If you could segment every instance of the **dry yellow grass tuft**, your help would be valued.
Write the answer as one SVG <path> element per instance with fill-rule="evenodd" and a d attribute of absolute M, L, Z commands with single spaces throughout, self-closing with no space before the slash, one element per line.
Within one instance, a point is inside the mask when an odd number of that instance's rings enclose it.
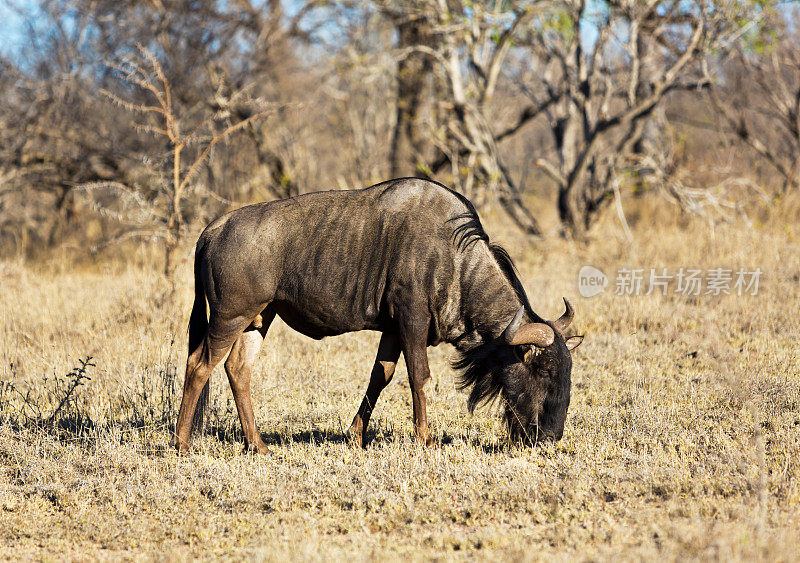
<path fill-rule="evenodd" d="M 166 283 L 149 268 L 109 266 L 101 271 L 52 270 L 10 262 L 0 264 L 0 419 L 0 540 L 6 558 L 217 556 L 278 559 L 480 557 L 490 559 L 644 558 L 795 559 L 800 551 L 800 351 L 800 258 L 797 222 L 769 221 L 765 226 L 717 225 L 682 219 L 654 222 L 642 211 L 633 244 L 623 238 L 612 217 L 589 246 L 562 241 L 528 242 L 489 216 L 487 228 L 514 256 L 535 308 L 547 318 L 561 313 L 561 295 L 571 298 L 577 310 L 576 330 L 588 336 L 575 355 L 572 403 L 563 441 L 530 449 L 508 446 L 497 414 L 490 409 L 470 418 L 448 363 L 450 348 L 431 349 L 430 418 L 439 446 L 426 451 L 412 441 L 410 396 L 403 366 L 375 409 L 368 450 L 355 452 L 342 439 L 364 391 L 379 335 L 363 332 L 314 343 L 275 322 L 255 368 L 253 388 L 257 420 L 273 457 L 242 456 L 232 397 L 221 367 L 213 375 L 211 431 L 196 441 L 193 454 L 178 458 L 169 447 L 169 425 L 174 422 L 185 352 L 191 286 L 180 287 L 176 305 L 168 304 Z M 614 275 L 619 268 L 717 269 L 762 269 L 758 295 L 684 296 L 673 293 L 622 297 L 614 294 Z M 577 271 L 588 263 L 611 276 L 607 291 L 588 300 L 577 295 Z M 35 427 L 53 413 L 74 379 L 63 376 L 88 355 L 94 363 L 50 427 Z"/>

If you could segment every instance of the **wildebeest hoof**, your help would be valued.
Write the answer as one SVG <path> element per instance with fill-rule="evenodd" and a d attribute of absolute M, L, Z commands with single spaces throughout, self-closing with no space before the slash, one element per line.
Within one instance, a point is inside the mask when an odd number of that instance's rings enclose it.
<path fill-rule="evenodd" d="M 273 455 L 271 450 L 262 442 L 255 444 L 245 444 L 243 451 L 244 454 L 250 454 Z"/>
<path fill-rule="evenodd" d="M 345 438 L 350 446 L 356 449 L 365 449 L 366 445 L 361 434 L 348 430 L 345 434 Z"/>
<path fill-rule="evenodd" d="M 425 448 L 429 448 L 439 445 L 431 436 L 423 437 L 419 436 L 415 436 L 415 442 L 425 447 Z"/>
<path fill-rule="evenodd" d="M 351 446 L 357 449 L 366 448 L 366 442 L 364 438 L 364 431 L 363 424 L 358 416 L 357 416 L 352 425 L 347 430 L 345 433 L 345 438 Z"/>
<path fill-rule="evenodd" d="M 190 446 L 190 442 L 183 443 L 178 440 L 174 437 L 170 438 L 169 446 L 175 448 L 178 455 L 185 455 L 189 453 Z"/>

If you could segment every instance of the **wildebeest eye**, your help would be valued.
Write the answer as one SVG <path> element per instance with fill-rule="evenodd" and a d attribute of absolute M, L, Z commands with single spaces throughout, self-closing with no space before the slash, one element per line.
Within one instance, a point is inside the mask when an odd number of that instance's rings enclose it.
<path fill-rule="evenodd" d="M 534 347 L 530 345 L 522 345 L 520 346 L 514 346 L 513 349 L 515 355 L 517 359 L 521 362 L 527 363 L 532 359 L 534 352 Z"/>

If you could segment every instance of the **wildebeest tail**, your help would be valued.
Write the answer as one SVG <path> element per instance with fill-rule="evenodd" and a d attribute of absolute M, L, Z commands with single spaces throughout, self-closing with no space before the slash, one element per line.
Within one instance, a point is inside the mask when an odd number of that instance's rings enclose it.
<path fill-rule="evenodd" d="M 196 247 L 194 266 L 195 297 L 188 328 L 189 354 L 193 354 L 200 346 L 206 346 L 205 342 L 208 329 L 208 321 L 205 291 L 201 275 L 201 263 L 203 255 L 202 238 Z M 210 375 L 201 392 L 192 420 L 192 435 L 202 431 L 209 397 L 210 385 Z M 208 350 L 204 350 L 200 353 L 208 355 Z"/>

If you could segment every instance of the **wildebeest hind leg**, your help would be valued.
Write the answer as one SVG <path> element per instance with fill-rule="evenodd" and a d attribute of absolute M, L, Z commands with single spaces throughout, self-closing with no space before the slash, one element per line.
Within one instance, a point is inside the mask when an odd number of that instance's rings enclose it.
<path fill-rule="evenodd" d="M 234 397 L 245 440 L 245 451 L 254 451 L 260 453 L 268 453 L 268 447 L 263 443 L 255 422 L 250 386 L 253 363 L 259 352 L 268 329 L 275 316 L 274 312 L 266 310 L 260 316 L 260 322 L 250 327 L 241 334 L 233 346 L 225 363 L 225 367 Z"/>
<path fill-rule="evenodd" d="M 401 350 L 400 340 L 397 334 L 384 333 L 380 341 L 377 354 L 366 393 L 349 429 L 348 433 L 355 447 L 364 447 L 367 427 L 374 407 L 380 394 L 392 379 Z"/>
<path fill-rule="evenodd" d="M 214 368 L 225 356 L 244 329 L 250 324 L 250 319 L 239 317 L 228 320 L 221 320 L 212 314 L 207 333 L 200 346 L 188 357 L 183 395 L 175 430 L 175 445 L 180 453 L 189 449 L 192 421 L 200 395 Z"/>

